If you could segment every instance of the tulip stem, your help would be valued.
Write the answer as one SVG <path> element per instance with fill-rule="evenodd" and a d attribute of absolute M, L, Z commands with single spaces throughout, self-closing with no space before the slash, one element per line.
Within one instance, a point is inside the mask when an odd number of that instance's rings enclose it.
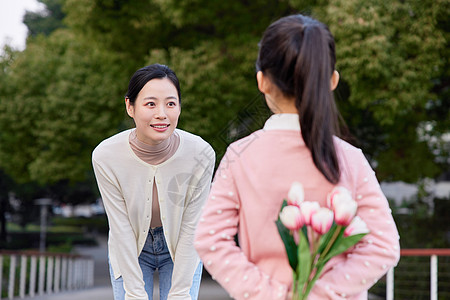
<path fill-rule="evenodd" d="M 337 238 L 338 237 L 342 227 L 341 225 L 337 225 L 337 226 L 334 232 L 332 237 L 327 245 L 325 249 L 321 254 L 319 258 L 319 259 L 326 256 L 328 252 L 331 248 Z"/>
<path fill-rule="evenodd" d="M 293 294 L 294 298 L 293 298 L 294 300 L 298 292 L 297 291 L 297 281 L 298 281 L 296 272 L 293 272 L 293 278 L 294 276 L 293 280 L 294 284 L 293 285 Z"/>
<path fill-rule="evenodd" d="M 318 236 L 317 239 L 314 230 L 310 230 L 311 238 L 311 265 L 310 270 L 313 270 L 317 257 L 319 245 L 319 240 Z"/>

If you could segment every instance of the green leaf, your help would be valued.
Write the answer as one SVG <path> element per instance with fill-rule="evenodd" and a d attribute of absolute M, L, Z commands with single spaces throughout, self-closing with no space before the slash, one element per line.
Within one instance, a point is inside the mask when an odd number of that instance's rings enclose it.
<path fill-rule="evenodd" d="M 330 259 L 333 257 L 342 253 L 357 243 L 362 237 L 366 235 L 365 233 L 361 233 L 363 234 L 359 234 L 341 238 L 337 238 L 336 242 L 327 255 L 325 256 L 324 261 L 325 263 Z M 340 237 L 342 234 L 341 232 Z"/>
<path fill-rule="evenodd" d="M 333 222 L 333 224 L 329 231 L 325 234 L 320 237 L 319 247 L 318 248 L 318 252 L 319 254 L 323 252 L 327 244 L 329 243 L 337 228 L 337 224 Z"/>
<path fill-rule="evenodd" d="M 280 219 L 279 218 L 276 222 L 277 228 L 281 238 L 282 239 L 285 246 L 286 252 L 288 257 L 289 263 L 294 272 L 297 270 L 298 262 L 297 254 L 297 250 L 298 246 L 297 246 L 293 237 L 291 233 L 282 223 Z"/>
<path fill-rule="evenodd" d="M 308 248 L 310 244 L 308 237 L 308 235 L 307 226 L 305 226 L 307 225 L 303 226 L 301 230 L 302 230 L 303 234 L 305 237 L 307 244 L 308 242 Z"/>
<path fill-rule="evenodd" d="M 306 299 L 310 292 L 316 281 L 319 277 L 325 264 L 325 263 L 318 262 L 316 265 L 316 272 L 312 280 L 309 282 L 303 295 L 305 297 L 302 299 Z"/>
<path fill-rule="evenodd" d="M 308 242 L 307 235 L 303 234 L 303 230 L 298 232 L 299 234 L 299 239 L 298 254 L 299 262 L 297 272 L 299 275 L 299 282 L 301 287 L 303 287 L 304 283 L 306 283 L 309 277 L 311 269 L 311 255 Z M 306 226 L 302 227 L 305 228 Z"/>

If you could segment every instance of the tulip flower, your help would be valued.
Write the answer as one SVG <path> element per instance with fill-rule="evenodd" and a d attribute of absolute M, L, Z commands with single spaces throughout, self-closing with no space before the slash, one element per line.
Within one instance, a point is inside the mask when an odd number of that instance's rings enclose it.
<path fill-rule="evenodd" d="M 358 216 L 355 216 L 351 223 L 347 226 L 344 232 L 344 236 L 349 236 L 364 233 L 369 233 L 369 230 L 366 223 Z"/>
<path fill-rule="evenodd" d="M 316 202 L 309 201 L 305 201 L 300 204 L 300 210 L 304 220 L 306 226 L 311 224 L 311 216 L 315 213 L 320 209 L 320 205 Z"/>
<path fill-rule="evenodd" d="M 290 189 L 288 193 L 288 200 L 287 198 L 288 205 L 294 205 L 299 206 L 302 201 L 303 203 L 304 199 L 304 192 L 302 184 L 298 182 L 293 182 Z"/>
<path fill-rule="evenodd" d="M 321 199 L 307 198 L 306 202 L 303 187 L 299 182 L 294 182 L 289 190 L 288 199 L 284 199 L 279 217 L 276 223 L 280 236 L 284 244 L 289 263 L 294 273 L 292 300 L 306 300 L 315 283 L 321 275 L 322 269 L 332 257 L 340 255 L 360 241 L 369 230 L 366 224 L 360 217 L 356 216 L 357 203 L 352 197 L 352 193 L 344 187 L 335 187 L 329 194 L 326 199 Z M 328 207 L 320 207 L 319 203 L 326 200 Z"/>
<path fill-rule="evenodd" d="M 334 209 L 334 203 L 339 201 L 352 200 L 353 200 L 352 196 L 349 190 L 344 187 L 340 186 L 336 186 L 330 193 L 327 198 L 327 204 L 330 209 Z"/>
<path fill-rule="evenodd" d="M 356 213 L 357 209 L 357 204 L 354 200 L 341 197 L 338 197 L 334 199 L 333 204 L 333 209 L 335 218 L 335 222 L 339 225 L 346 226 L 350 224 Z"/>
<path fill-rule="evenodd" d="M 304 221 L 299 208 L 297 206 L 289 205 L 284 207 L 280 213 L 280 219 L 283 225 L 290 230 L 296 230 L 300 229 L 303 225 Z"/>
<path fill-rule="evenodd" d="M 322 235 L 329 231 L 333 223 L 333 211 L 327 208 L 320 208 L 318 211 L 311 216 L 311 227 L 312 227 L 314 231 Z"/>

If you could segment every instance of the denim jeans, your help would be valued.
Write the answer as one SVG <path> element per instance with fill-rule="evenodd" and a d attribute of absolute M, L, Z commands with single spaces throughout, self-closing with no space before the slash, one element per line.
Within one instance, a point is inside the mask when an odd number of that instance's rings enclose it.
<path fill-rule="evenodd" d="M 149 231 L 146 242 L 142 251 L 139 257 L 139 262 L 143 275 L 143 279 L 145 283 L 145 289 L 148 295 L 149 300 L 153 300 L 153 279 L 155 271 L 158 270 L 159 278 L 159 291 L 161 300 L 166 300 L 168 296 L 171 285 L 173 267 L 173 263 L 164 236 L 163 229 L 161 226 L 150 230 Z M 123 285 L 123 281 L 122 276 L 115 280 L 111 265 L 109 267 L 114 296 L 114 300 L 125 300 L 125 291 Z M 193 282 L 190 291 L 191 299 L 197 300 L 198 296 L 202 272 L 203 264 L 200 262 L 193 276 Z"/>

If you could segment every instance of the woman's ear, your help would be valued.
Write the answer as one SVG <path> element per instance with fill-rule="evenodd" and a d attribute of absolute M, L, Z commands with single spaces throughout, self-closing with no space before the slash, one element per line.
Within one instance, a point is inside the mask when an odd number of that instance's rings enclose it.
<path fill-rule="evenodd" d="M 335 90 L 338 84 L 339 80 L 340 77 L 338 72 L 335 69 L 334 71 L 331 78 L 331 89 L 332 91 Z"/>
<path fill-rule="evenodd" d="M 131 118 L 134 118 L 134 107 L 131 103 L 129 98 L 127 97 L 126 96 L 125 101 L 127 113 Z"/>
<path fill-rule="evenodd" d="M 258 85 L 258 89 L 262 92 L 260 93 L 266 94 L 270 92 L 270 84 L 271 84 L 268 79 L 263 73 L 262 71 L 258 71 L 256 75 Z"/>

